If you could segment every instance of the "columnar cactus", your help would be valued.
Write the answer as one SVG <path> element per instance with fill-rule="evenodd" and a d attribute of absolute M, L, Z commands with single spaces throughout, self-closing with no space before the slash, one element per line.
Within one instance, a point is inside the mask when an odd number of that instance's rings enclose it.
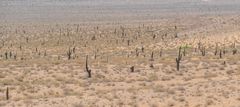
<path fill-rule="evenodd" d="M 205 47 L 202 47 L 201 51 L 200 49 L 202 56 L 204 56 L 206 55 L 206 51 Z"/>
<path fill-rule="evenodd" d="M 142 45 L 141 50 L 143 54 L 144 52 L 144 47 Z"/>
<path fill-rule="evenodd" d="M 128 47 L 130 44 L 130 40 L 127 41 Z"/>
<path fill-rule="evenodd" d="M 183 56 L 186 56 L 186 47 L 184 47 L 183 54 Z"/>
<path fill-rule="evenodd" d="M 235 47 L 232 51 L 232 53 L 234 56 L 237 52 L 237 49 Z"/>
<path fill-rule="evenodd" d="M 5 52 L 5 58 L 8 59 L 8 54 L 9 53 Z"/>
<path fill-rule="evenodd" d="M 89 69 L 88 64 L 88 54 L 86 57 L 86 72 L 88 73 L 88 77 L 91 78 L 91 69 Z"/>
<path fill-rule="evenodd" d="M 69 61 L 71 58 L 72 52 L 70 48 L 69 49 L 67 53 L 68 59 Z"/>
<path fill-rule="evenodd" d="M 181 50 L 181 46 L 179 49 L 178 57 L 176 58 L 177 70 L 178 72 L 180 67 L 180 62 L 182 58 Z"/>
<path fill-rule="evenodd" d="M 161 47 L 159 54 L 160 57 L 162 57 L 162 52 L 163 54 L 162 49 Z"/>
<path fill-rule="evenodd" d="M 222 49 L 220 49 L 219 56 L 221 59 L 222 57 Z"/>
<path fill-rule="evenodd" d="M 134 72 L 134 66 L 131 66 L 130 68 L 131 72 Z"/>
<path fill-rule="evenodd" d="M 9 88 L 7 86 L 6 93 L 6 100 L 9 100 Z"/>
<path fill-rule="evenodd" d="M 152 51 L 151 55 L 151 59 L 149 60 L 153 61 L 154 59 L 154 52 Z"/>

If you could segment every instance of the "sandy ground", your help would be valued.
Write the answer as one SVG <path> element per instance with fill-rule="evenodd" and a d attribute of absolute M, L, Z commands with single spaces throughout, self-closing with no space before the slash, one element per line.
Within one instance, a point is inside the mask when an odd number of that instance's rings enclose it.
<path fill-rule="evenodd" d="M 151 22 L 116 24 L 98 24 L 94 25 L 80 24 L 2 24 L 0 27 L 0 33 L 1 37 L 0 48 L 0 106 L 7 107 L 221 107 L 240 107 L 240 53 L 240 36 L 239 16 L 235 15 L 220 15 L 216 16 L 212 15 L 203 15 L 164 19 L 160 19 L 155 22 Z M 179 47 L 181 47 L 180 71 L 176 67 L 176 58 L 178 57 Z M 88 56 L 88 66 L 91 70 L 92 77 L 88 79 L 88 74 L 85 67 L 87 54 Z M 130 69 L 134 66 L 133 73 Z M 7 101 L 7 92 L 9 98 Z M 236 54 L 232 53 L 237 50 Z"/>

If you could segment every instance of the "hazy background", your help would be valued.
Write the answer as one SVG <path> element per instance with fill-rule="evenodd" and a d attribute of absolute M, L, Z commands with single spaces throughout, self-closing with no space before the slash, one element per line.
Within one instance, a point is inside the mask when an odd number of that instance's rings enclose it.
<path fill-rule="evenodd" d="M 163 17 L 174 17 L 182 15 L 199 14 L 222 14 L 231 13 L 238 14 L 240 10 L 240 0 L 0 0 L 0 22 L 16 22 L 23 23 L 30 22 L 28 23 L 37 22 L 52 22 L 56 23 L 63 22 L 71 22 L 75 23 L 88 22 L 92 22 L 107 21 L 111 22 L 131 21 L 152 20 L 156 20 Z"/>

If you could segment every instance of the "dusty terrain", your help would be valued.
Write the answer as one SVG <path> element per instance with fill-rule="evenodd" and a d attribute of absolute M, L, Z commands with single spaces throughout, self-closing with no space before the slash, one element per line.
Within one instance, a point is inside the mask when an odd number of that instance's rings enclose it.
<path fill-rule="evenodd" d="M 100 25 L 68 24 L 49 25 L 45 24 L 33 24 L 23 25 L 19 24 L 5 25 L 1 25 L 0 71 L 0 105 L 8 107 L 84 107 L 88 106 L 93 107 L 110 106 L 114 107 L 119 106 L 130 107 L 134 106 L 139 107 L 238 107 L 240 104 L 240 89 L 239 85 L 240 63 L 240 37 L 239 16 L 235 15 L 229 16 L 203 16 L 183 17 L 178 19 L 160 20 L 156 23 L 133 23 L 114 25 L 105 24 Z M 179 53 L 179 47 L 181 47 L 180 55 L 182 55 L 178 72 L 176 59 Z M 88 68 L 91 69 L 91 78 L 89 78 L 86 69 L 86 56 L 88 56 Z"/>
<path fill-rule="evenodd" d="M 96 0 L 70 0 L 67 2 L 63 0 L 18 0 L 0 0 L 0 7 L 0 107 L 240 107 L 240 18 L 239 11 L 240 3 L 236 0 L 218 0 L 217 4 L 214 0 L 196 0 L 192 3 L 187 0 L 170 1 L 162 0 L 140 0 L 137 2 L 134 0 Z"/>

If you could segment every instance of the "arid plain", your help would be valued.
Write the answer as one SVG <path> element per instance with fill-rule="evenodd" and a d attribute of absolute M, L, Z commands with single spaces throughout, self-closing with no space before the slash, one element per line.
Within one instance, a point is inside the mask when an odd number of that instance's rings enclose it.
<path fill-rule="evenodd" d="M 110 22 L 107 18 L 102 21 L 89 21 L 78 23 L 76 21 L 67 23 L 67 21 L 58 23 L 42 22 L 40 21 L 28 23 L 25 19 L 22 23 L 10 22 L 2 20 L 0 28 L 0 106 L 7 107 L 240 107 L 240 101 L 240 15 L 236 14 L 228 13 L 215 14 L 211 13 L 203 14 L 178 14 L 170 14 L 153 20 L 152 18 L 137 16 L 139 20 L 127 20 L 129 16 L 124 17 L 118 22 L 114 21 L 115 15 L 111 15 Z"/>

